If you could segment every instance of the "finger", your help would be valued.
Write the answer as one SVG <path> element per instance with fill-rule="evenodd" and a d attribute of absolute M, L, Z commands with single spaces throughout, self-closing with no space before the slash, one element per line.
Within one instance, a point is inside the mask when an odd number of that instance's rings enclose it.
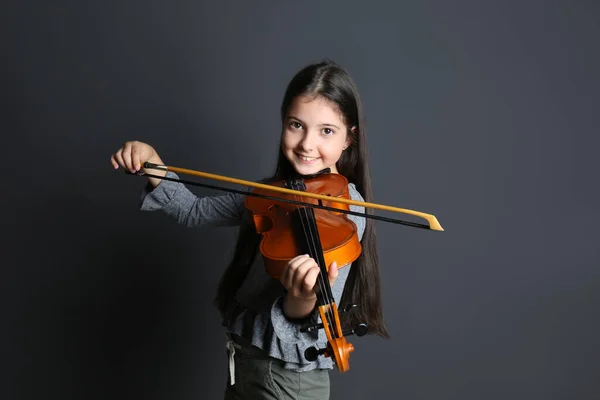
<path fill-rule="evenodd" d="M 303 254 L 295 257 L 288 261 L 288 262 L 284 269 L 280 278 L 280 281 L 285 288 L 288 289 L 291 287 L 291 283 L 293 280 L 293 271 L 301 264 L 302 260 L 309 256 L 305 254 Z"/>
<path fill-rule="evenodd" d="M 125 162 L 123 159 L 122 155 L 123 149 L 121 148 L 116 152 L 114 156 L 117 162 L 124 168 L 126 168 Z"/>
<path fill-rule="evenodd" d="M 286 282 L 287 282 L 290 269 L 290 263 L 288 262 L 283 269 L 283 270 L 279 279 L 283 287 L 287 289 L 287 285 Z"/>
<path fill-rule="evenodd" d="M 141 166 L 140 161 L 142 154 L 139 149 L 138 146 L 133 145 L 132 148 L 131 154 L 132 160 L 132 166 L 134 169 L 134 171 L 139 171 Z"/>
<path fill-rule="evenodd" d="M 329 269 L 328 270 L 328 276 L 330 284 L 330 286 L 333 286 L 338 276 L 337 262 L 335 261 L 333 261 L 330 265 Z"/>
<path fill-rule="evenodd" d="M 315 260 L 311 258 L 303 259 L 299 265 L 291 270 L 291 278 L 289 283 L 291 288 L 294 295 L 297 296 L 303 295 L 310 292 L 310 288 L 305 294 L 305 282 L 307 275 L 311 269 L 315 269 L 319 271 L 317 264 Z M 314 280 L 317 278 L 313 278 L 313 281 L 310 287 L 311 289 L 314 285 Z"/>
<path fill-rule="evenodd" d="M 311 294 L 314 290 L 317 279 L 320 273 L 320 268 L 316 265 L 309 267 L 303 278 L 302 285 L 302 294 L 306 295 Z"/>
<path fill-rule="evenodd" d="M 307 254 L 302 254 L 295 257 L 290 260 L 290 264 L 294 264 L 294 263 L 298 264 L 304 259 L 309 258 L 311 257 Z"/>
<path fill-rule="evenodd" d="M 289 291 L 293 289 L 294 276 L 297 269 L 300 265 L 305 255 L 301 255 L 295 257 L 288 262 L 280 279 L 283 286 Z"/>
<path fill-rule="evenodd" d="M 295 282 L 298 271 L 302 266 L 303 261 L 304 262 L 303 258 L 295 259 L 289 263 L 286 273 L 286 276 L 283 282 L 284 287 L 289 291 L 291 291 L 293 295 L 297 295 L 294 282 Z"/>
<path fill-rule="evenodd" d="M 123 148 L 122 156 L 125 163 L 127 169 L 131 172 L 135 172 L 133 169 L 131 157 L 131 151 L 132 145 L 130 142 L 126 142 Z"/>
<path fill-rule="evenodd" d="M 112 166 L 113 164 L 114 169 L 118 169 L 119 165 L 116 160 L 115 155 L 113 154 L 110 159 Z"/>

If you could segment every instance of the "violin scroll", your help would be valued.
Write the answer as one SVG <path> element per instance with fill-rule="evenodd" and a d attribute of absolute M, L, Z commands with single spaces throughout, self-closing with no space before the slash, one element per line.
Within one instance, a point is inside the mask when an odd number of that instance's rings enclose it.
<path fill-rule="evenodd" d="M 351 343 L 347 342 L 345 337 L 350 335 L 363 336 L 368 332 L 368 325 L 365 323 L 361 323 L 351 330 L 339 334 L 339 328 L 337 335 L 335 327 L 331 326 L 327 317 L 327 311 L 320 310 L 322 320 L 328 322 L 326 325 L 320 323 L 301 328 L 301 332 L 309 332 L 321 329 L 325 329 L 328 340 L 327 347 L 319 349 L 313 346 L 305 350 L 304 356 L 309 361 L 316 361 L 319 356 L 331 357 L 337 366 L 340 372 L 346 372 L 349 368 L 349 361 L 350 353 L 354 351 L 354 347 Z M 333 313 L 337 322 L 337 326 L 340 327 L 338 315 L 343 313 L 348 312 L 357 307 L 354 303 L 345 307 L 337 312 L 337 310 Z"/>

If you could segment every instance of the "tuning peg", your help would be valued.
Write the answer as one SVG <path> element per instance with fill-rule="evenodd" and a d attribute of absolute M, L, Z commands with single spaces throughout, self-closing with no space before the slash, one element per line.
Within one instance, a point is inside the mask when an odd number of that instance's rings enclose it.
<path fill-rule="evenodd" d="M 323 328 L 323 323 L 318 323 L 318 324 L 306 326 L 301 328 L 300 331 L 304 333 L 305 332 L 311 332 Z"/>
<path fill-rule="evenodd" d="M 316 361 L 319 356 L 319 355 L 323 355 L 326 351 L 326 348 L 320 349 L 318 349 L 314 347 L 311 347 L 306 349 L 304 353 L 306 360 L 311 361 Z"/>
<path fill-rule="evenodd" d="M 355 308 L 358 308 L 358 305 L 354 304 L 350 304 L 348 305 L 347 305 L 343 308 L 338 311 L 340 313 L 345 313 L 349 312 Z"/>
<path fill-rule="evenodd" d="M 354 334 L 357 336 L 364 336 L 368 331 L 368 325 L 365 323 L 359 323 L 355 328 L 348 331 L 344 332 L 344 336 L 349 336 Z"/>

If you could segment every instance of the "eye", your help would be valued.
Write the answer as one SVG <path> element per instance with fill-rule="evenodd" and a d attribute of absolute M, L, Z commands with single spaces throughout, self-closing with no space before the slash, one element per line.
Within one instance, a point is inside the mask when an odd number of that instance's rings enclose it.
<path fill-rule="evenodd" d="M 324 128 L 322 132 L 326 135 L 330 135 L 334 133 L 334 131 L 332 129 L 328 128 Z"/>
<path fill-rule="evenodd" d="M 295 129 L 301 129 L 302 127 L 302 126 L 299 122 L 295 121 L 291 121 L 293 122 L 290 122 L 289 126 Z"/>

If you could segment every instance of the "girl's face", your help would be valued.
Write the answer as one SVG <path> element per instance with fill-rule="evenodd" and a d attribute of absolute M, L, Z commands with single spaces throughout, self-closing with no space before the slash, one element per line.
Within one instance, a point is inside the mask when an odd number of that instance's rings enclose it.
<path fill-rule="evenodd" d="M 330 168 L 332 173 L 338 173 L 336 164 L 342 153 L 350 144 L 347 134 L 347 127 L 343 121 L 342 115 L 325 99 L 321 97 L 310 97 L 298 96 L 291 103 L 283 123 L 282 142 L 282 150 L 284 154 L 298 173 L 302 175 L 308 175 L 316 173 L 325 168 Z"/>

